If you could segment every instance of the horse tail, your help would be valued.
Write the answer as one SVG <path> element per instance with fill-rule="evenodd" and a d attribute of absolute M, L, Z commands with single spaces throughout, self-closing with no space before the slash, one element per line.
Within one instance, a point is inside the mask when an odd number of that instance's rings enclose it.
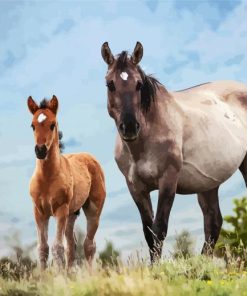
<path fill-rule="evenodd" d="M 98 205 L 100 211 L 102 209 L 106 195 L 105 177 L 104 174 L 103 169 L 100 164 L 94 157 L 90 155 L 90 159 L 89 170 L 91 177 L 91 186 L 89 194 L 89 200 L 93 201 L 94 203 Z"/>

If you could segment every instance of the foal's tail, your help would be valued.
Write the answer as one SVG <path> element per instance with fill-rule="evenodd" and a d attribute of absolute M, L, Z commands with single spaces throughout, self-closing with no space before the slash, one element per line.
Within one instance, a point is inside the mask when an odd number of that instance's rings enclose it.
<path fill-rule="evenodd" d="M 99 211 L 101 212 L 104 202 L 106 195 L 105 176 L 102 168 L 98 161 L 92 156 L 90 154 L 90 160 L 89 171 L 91 175 L 91 186 L 89 194 L 89 200 L 93 202 L 97 206 Z"/>

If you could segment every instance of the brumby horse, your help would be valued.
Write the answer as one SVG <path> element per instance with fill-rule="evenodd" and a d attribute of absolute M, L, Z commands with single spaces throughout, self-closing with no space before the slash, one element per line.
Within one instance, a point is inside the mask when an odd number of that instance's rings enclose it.
<path fill-rule="evenodd" d="M 131 56 L 125 51 L 114 57 L 106 41 L 101 48 L 102 57 L 108 66 L 106 81 L 108 89 L 108 113 L 115 121 L 118 131 L 115 150 L 115 160 L 126 179 L 127 185 L 140 213 L 145 237 L 150 250 L 151 260 L 161 256 L 163 242 L 167 233 L 169 215 L 174 201 L 175 193 L 186 194 L 197 193 L 199 202 L 204 218 L 205 242 L 201 253 L 207 254 L 212 251 L 219 236 L 222 224 L 222 218 L 219 206 L 218 191 L 220 185 L 239 168 L 247 184 L 247 86 L 241 83 L 233 81 L 222 81 L 207 83 L 177 92 L 168 91 L 161 83 L 150 75 L 146 75 L 139 65 L 143 55 L 143 47 L 138 41 Z M 158 204 L 156 214 L 154 219 L 150 196 L 150 192 L 158 189 Z"/>
<path fill-rule="evenodd" d="M 106 194 L 105 189 L 104 175 L 101 166 L 94 157 L 87 153 L 69 154 L 61 154 L 60 149 L 58 125 L 56 117 L 58 108 L 58 100 L 54 95 L 51 100 L 43 100 L 38 106 L 31 96 L 27 102 L 29 110 L 33 115 L 32 123 L 31 125 L 34 131 L 36 160 L 36 167 L 30 183 L 30 192 L 34 207 L 34 213 L 37 229 L 39 258 L 42 270 L 46 267 L 49 251 L 47 240 L 48 238 L 48 223 L 51 216 L 55 216 L 57 224 L 56 237 L 52 249 L 53 259 L 60 269 L 64 264 L 64 250 L 63 241 L 65 236 L 67 243 L 67 267 L 69 268 L 73 265 L 75 256 L 75 240 L 73 231 L 75 221 L 79 213 L 80 208 L 82 207 L 87 220 L 87 232 L 84 244 L 85 258 L 91 264 L 96 248 L 94 238 L 99 224 L 99 220 Z"/>

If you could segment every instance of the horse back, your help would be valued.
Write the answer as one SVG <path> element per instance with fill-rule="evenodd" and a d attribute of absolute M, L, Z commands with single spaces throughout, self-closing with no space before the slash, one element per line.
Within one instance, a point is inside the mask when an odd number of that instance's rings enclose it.
<path fill-rule="evenodd" d="M 190 191 L 196 192 L 205 191 L 217 187 L 231 176 L 239 167 L 247 152 L 247 86 L 243 83 L 232 81 L 218 81 L 192 88 L 178 93 L 174 93 L 174 98 L 183 111 L 183 165 L 178 184 L 186 188 Z"/>

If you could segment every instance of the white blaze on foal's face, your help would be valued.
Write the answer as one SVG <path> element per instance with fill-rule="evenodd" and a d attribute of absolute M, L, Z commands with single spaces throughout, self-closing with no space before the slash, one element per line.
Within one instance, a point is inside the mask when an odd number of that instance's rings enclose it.
<path fill-rule="evenodd" d="M 128 73 L 126 72 L 122 72 L 120 75 L 121 78 L 126 81 L 128 78 Z"/>
<path fill-rule="evenodd" d="M 47 116 L 45 114 L 41 113 L 38 117 L 38 119 L 37 119 L 39 123 L 42 123 L 45 119 L 46 121 Z"/>

